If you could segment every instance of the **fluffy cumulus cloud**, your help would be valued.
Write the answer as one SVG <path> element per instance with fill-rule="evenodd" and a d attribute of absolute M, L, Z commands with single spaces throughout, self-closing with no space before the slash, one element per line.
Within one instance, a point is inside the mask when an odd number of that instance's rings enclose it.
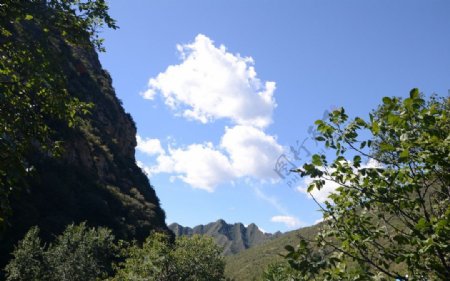
<path fill-rule="evenodd" d="M 190 145 L 186 148 L 169 149 L 168 154 L 162 154 L 157 157 L 157 164 L 149 169 L 151 173 L 176 173 L 176 177 L 195 188 L 203 189 L 209 191 L 213 191 L 218 184 L 231 181 L 235 176 L 235 172 L 232 168 L 227 157 L 219 151 L 215 149 L 210 142 L 205 144 L 194 144 Z"/>
<path fill-rule="evenodd" d="M 263 180 L 267 180 L 277 178 L 273 170 L 273 164 L 283 149 L 276 141 L 274 137 L 266 134 L 257 128 L 244 126 L 236 126 L 231 128 L 226 128 L 226 132 L 223 136 L 219 147 L 215 147 L 212 143 L 192 144 L 186 147 L 173 148 L 169 147 L 166 152 L 160 145 L 149 146 L 144 146 L 151 140 L 140 140 L 141 145 L 139 150 L 150 155 L 154 155 L 158 151 L 155 164 L 149 167 L 142 165 L 141 166 L 147 174 L 152 175 L 160 173 L 175 173 L 176 177 L 195 188 L 203 189 L 208 191 L 212 191 L 220 184 L 230 182 L 236 179 L 244 177 L 251 177 Z"/>
<path fill-rule="evenodd" d="M 156 77 L 149 80 L 148 89 L 142 94 L 145 99 L 153 99 L 156 93 L 161 93 L 164 98 L 166 104 L 180 115 L 206 123 L 221 118 L 227 118 L 233 120 L 236 124 L 250 125 L 258 127 L 264 127 L 271 123 L 272 112 L 276 105 L 274 98 L 275 83 L 270 81 L 263 83 L 257 76 L 251 57 L 242 57 L 238 54 L 229 53 L 223 45 L 216 47 L 211 39 L 204 35 L 198 34 L 193 43 L 177 46 L 182 62 L 177 65 L 172 65 Z"/>
<path fill-rule="evenodd" d="M 164 151 L 162 147 L 159 139 L 144 139 L 138 135 L 136 136 L 137 144 L 137 149 L 142 152 L 151 155 L 158 155 L 163 153 Z"/>
<path fill-rule="evenodd" d="M 221 146 L 228 154 L 233 168 L 238 176 L 252 176 L 258 178 L 272 178 L 276 177 L 273 167 L 276 160 L 283 151 L 283 147 L 277 143 L 276 137 L 266 134 L 261 130 L 251 126 L 243 126 L 239 125 L 234 127 L 226 129 L 221 141 Z"/>
<path fill-rule="evenodd" d="M 283 223 L 289 228 L 294 229 L 300 227 L 302 224 L 298 218 L 291 216 L 285 215 L 282 215 L 278 216 L 273 216 L 271 219 L 272 222 Z"/>
<path fill-rule="evenodd" d="M 150 79 L 147 90 L 141 96 L 151 100 L 158 94 L 162 96 L 167 106 L 174 110 L 175 114 L 204 123 L 209 123 L 219 119 L 227 119 L 233 126 L 224 128 L 224 133 L 219 144 L 205 142 L 176 148 L 170 147 L 164 150 L 158 140 L 138 138 L 138 150 L 156 157 L 156 164 L 143 168 L 148 174 L 170 173 L 193 187 L 211 191 L 218 185 L 241 178 L 250 177 L 263 180 L 277 179 L 272 167 L 284 148 L 278 144 L 276 137 L 266 133 L 265 129 L 272 121 L 272 114 L 276 105 L 274 97 L 275 82 L 262 82 L 257 76 L 252 58 L 230 53 L 223 45 L 216 47 L 211 39 L 200 33 L 191 44 L 177 45 L 181 60 L 180 64 L 169 66 L 165 71 Z"/>

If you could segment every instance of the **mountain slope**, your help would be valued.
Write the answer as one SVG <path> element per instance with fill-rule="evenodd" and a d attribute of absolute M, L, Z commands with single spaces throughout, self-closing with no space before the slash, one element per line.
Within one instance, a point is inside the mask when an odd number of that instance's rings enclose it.
<path fill-rule="evenodd" d="M 224 247 L 224 254 L 226 255 L 235 254 L 249 248 L 265 242 L 279 235 L 279 233 L 274 234 L 263 233 L 255 224 L 251 224 L 246 227 L 242 223 L 228 224 L 223 220 L 218 220 L 218 221 L 204 225 L 199 225 L 192 228 L 188 227 L 184 227 L 176 223 L 169 225 L 169 229 L 173 231 L 176 236 L 190 236 L 195 234 L 202 235 L 207 235 L 213 237 L 218 245 Z"/>
<path fill-rule="evenodd" d="M 311 239 L 313 238 L 320 228 L 320 224 L 309 227 L 301 228 L 301 229 L 285 233 L 275 238 L 255 246 L 232 256 L 226 257 L 226 265 L 225 272 L 226 276 L 236 281 L 260 280 L 261 277 L 264 271 L 269 264 L 279 261 L 284 259 L 279 255 L 285 253 L 284 246 L 289 245 L 296 246 L 300 240 L 300 236 Z"/>
<path fill-rule="evenodd" d="M 43 239 L 49 241 L 64 229 L 67 224 L 85 221 L 92 226 L 105 226 L 111 229 L 118 238 L 143 240 L 153 230 L 169 232 L 165 222 L 165 216 L 154 190 L 146 177 L 137 165 L 134 157 L 136 142 L 136 127 L 130 115 L 125 112 L 113 89 L 111 77 L 101 66 L 96 52 L 91 46 L 73 47 L 57 34 L 53 34 L 54 56 L 58 58 L 60 68 L 67 80 L 67 87 L 71 96 L 93 104 L 90 114 L 81 117 L 81 125 L 76 128 L 70 128 L 65 124 L 49 121 L 48 125 L 55 132 L 52 138 L 62 142 L 64 148 L 61 157 L 56 158 L 37 152 L 30 156 L 35 173 L 29 177 L 25 188 L 13 195 L 10 201 L 12 212 L 7 229 L 0 234 L 0 267 L 8 259 L 14 245 L 31 226 L 39 225 Z M 23 32 L 36 33 L 36 27 Z"/>

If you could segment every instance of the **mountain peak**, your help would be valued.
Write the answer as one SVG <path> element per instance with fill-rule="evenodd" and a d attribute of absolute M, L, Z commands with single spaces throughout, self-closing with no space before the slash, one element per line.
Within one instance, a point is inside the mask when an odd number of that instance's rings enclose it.
<path fill-rule="evenodd" d="M 226 221 L 222 219 L 218 219 L 216 222 L 216 223 L 224 225 L 228 223 Z"/>
<path fill-rule="evenodd" d="M 217 244 L 224 247 L 224 255 L 235 254 L 241 251 L 262 243 L 275 237 L 274 235 L 262 232 L 260 228 L 256 224 L 252 223 L 247 226 L 239 222 L 232 224 L 228 224 L 224 219 L 220 219 L 214 222 L 204 225 L 198 225 L 192 228 L 182 226 L 177 223 L 170 224 L 169 227 L 176 236 L 191 236 L 195 234 L 201 235 L 205 235 L 213 237 Z"/>

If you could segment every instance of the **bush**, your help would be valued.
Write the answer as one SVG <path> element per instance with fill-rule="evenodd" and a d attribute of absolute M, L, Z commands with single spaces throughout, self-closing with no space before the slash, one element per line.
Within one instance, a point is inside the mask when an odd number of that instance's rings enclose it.
<path fill-rule="evenodd" d="M 5 268 L 7 280 L 53 280 L 57 281 L 86 280 L 95 280 L 98 278 L 105 278 L 112 273 L 111 263 L 113 259 L 117 257 L 118 251 L 118 247 L 114 242 L 114 237 L 109 229 L 103 228 L 90 228 L 86 227 L 85 223 L 78 225 L 69 225 L 63 233 L 57 237 L 56 241 L 47 247 L 43 245 L 39 237 L 39 227 L 34 227 L 28 231 L 23 240 L 20 241 L 13 253 L 14 257 Z"/>

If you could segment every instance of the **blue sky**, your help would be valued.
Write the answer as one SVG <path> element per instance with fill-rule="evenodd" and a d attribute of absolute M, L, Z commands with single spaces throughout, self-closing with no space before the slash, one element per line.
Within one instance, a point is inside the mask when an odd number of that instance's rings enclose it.
<path fill-rule="evenodd" d="M 426 94 L 446 95 L 450 86 L 450 1 L 440 1 L 273 1 L 266 0 L 250 1 L 172 1 L 109 0 L 110 13 L 118 22 L 120 30 L 102 32 L 107 52 L 100 55 L 102 66 L 110 72 L 117 95 L 137 123 L 139 144 L 136 154 L 139 164 L 147 172 L 167 215 L 167 223 L 176 222 L 188 226 L 207 223 L 221 218 L 229 222 L 255 223 L 267 232 L 284 231 L 312 224 L 320 218 L 316 204 L 301 191 L 306 182 L 291 175 L 282 178 L 273 171 L 278 157 L 284 154 L 297 166 L 307 159 L 307 151 L 300 148 L 297 161 L 290 152 L 291 145 L 297 151 L 301 142 L 312 153 L 321 149 L 313 140 L 308 128 L 328 110 L 343 106 L 351 116 L 365 116 L 380 103 L 382 96 L 406 96 L 411 88 L 417 87 Z"/>

